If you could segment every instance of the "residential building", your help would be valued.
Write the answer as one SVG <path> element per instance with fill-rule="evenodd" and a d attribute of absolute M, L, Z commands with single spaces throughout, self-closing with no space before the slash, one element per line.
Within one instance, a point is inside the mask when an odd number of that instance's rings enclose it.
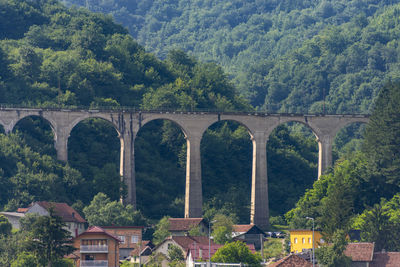
<path fill-rule="evenodd" d="M 358 243 L 349 243 L 346 247 L 344 254 L 352 259 L 351 267 L 369 267 L 371 262 L 372 262 L 374 255 L 374 243 L 371 243 L 362 242 Z"/>
<path fill-rule="evenodd" d="M 170 230 L 172 236 L 183 236 L 187 235 L 190 230 L 198 226 L 200 234 L 203 234 L 208 235 L 208 227 L 204 219 L 202 218 L 169 218 L 169 232 Z"/>
<path fill-rule="evenodd" d="M 400 252 L 377 252 L 375 253 L 374 254 L 373 259 L 369 267 L 399 267 L 400 265 Z"/>
<path fill-rule="evenodd" d="M 151 256 L 153 248 L 155 247 L 153 243 L 152 245 L 152 242 L 147 240 L 143 240 L 141 244 L 136 244 L 130 255 L 130 262 L 140 264 L 138 263 L 146 262 L 148 261 L 150 256 Z"/>
<path fill-rule="evenodd" d="M 101 227 L 97 226 L 91 226 L 84 232 L 79 235 L 73 239 L 73 245 L 76 250 L 74 254 L 78 256 L 79 258 L 76 265 L 78 267 L 115 267 L 119 266 L 119 246 L 120 240 L 115 236 L 109 233 Z"/>
<path fill-rule="evenodd" d="M 102 228 L 111 234 L 118 237 L 121 241 L 119 247 L 119 259 L 122 260 L 128 258 L 136 246 L 142 242 L 142 233 L 143 227 L 141 226 L 103 226 Z"/>
<path fill-rule="evenodd" d="M 290 230 L 290 252 L 294 253 L 298 253 L 303 251 L 304 250 L 308 250 L 313 248 L 313 242 L 315 248 L 318 248 L 319 244 L 321 244 L 325 241 L 322 239 L 322 235 L 320 231 L 314 231 L 314 234 L 315 240 L 313 240 L 313 232 L 312 230 L 304 229 L 293 229 L 295 230 Z"/>
<path fill-rule="evenodd" d="M 67 204 L 65 203 L 61 203 L 41 201 L 32 203 L 28 208 L 18 208 L 17 212 L 0 212 L 0 214 L 5 215 L 15 229 L 20 229 L 20 224 L 19 220 L 27 214 L 35 213 L 44 216 L 48 216 L 50 207 L 54 209 L 55 214 L 61 217 L 63 221 L 66 225 L 65 229 L 69 231 L 72 237 L 75 237 L 86 230 L 86 221 L 81 217 L 79 213 Z"/>
<path fill-rule="evenodd" d="M 256 225 L 252 224 L 247 224 L 245 225 L 233 225 L 233 229 L 232 236 L 234 240 L 239 240 L 244 242 L 249 245 L 253 244 L 256 250 L 260 250 L 261 249 L 261 245 L 267 235 L 259 228 Z"/>

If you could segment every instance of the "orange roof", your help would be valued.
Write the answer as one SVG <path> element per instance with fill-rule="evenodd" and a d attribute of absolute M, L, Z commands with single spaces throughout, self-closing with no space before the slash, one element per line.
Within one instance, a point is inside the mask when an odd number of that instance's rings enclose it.
<path fill-rule="evenodd" d="M 267 266 L 270 267 L 312 267 L 312 263 L 294 254 L 292 254 L 285 257 L 280 260 L 269 265 Z"/>
<path fill-rule="evenodd" d="M 26 213 L 27 212 L 29 208 L 19 208 L 18 207 L 17 212 L 22 213 Z"/>
<path fill-rule="evenodd" d="M 77 236 L 79 237 L 85 234 L 103 234 L 107 235 L 116 240 L 119 242 L 121 242 L 121 240 L 117 237 L 109 233 L 101 227 L 99 226 L 90 226 L 87 230 L 79 235 Z"/>
<path fill-rule="evenodd" d="M 379 253 L 374 253 L 373 261 L 370 263 L 370 267 L 398 267 L 400 262 L 400 252 L 377 252 Z"/>
<path fill-rule="evenodd" d="M 363 262 L 371 262 L 373 258 L 374 254 L 374 243 L 370 243 L 362 242 L 360 243 L 349 243 L 346 248 L 344 252 L 345 255 L 352 258 L 352 261 Z"/>
<path fill-rule="evenodd" d="M 233 231 L 236 232 L 244 233 L 249 231 L 249 230 L 256 225 L 252 224 L 246 224 L 244 225 L 233 225 L 232 228 L 233 226 Z"/>
<path fill-rule="evenodd" d="M 86 223 L 85 219 L 83 219 L 79 213 L 67 204 L 66 203 L 62 203 L 50 202 L 42 201 L 40 202 L 35 202 L 39 205 L 47 210 L 51 207 L 53 207 L 56 215 L 60 216 L 63 220 L 65 222 L 73 222 Z"/>
<path fill-rule="evenodd" d="M 208 237 L 204 236 L 172 236 L 170 239 L 174 240 L 180 246 L 186 251 L 192 243 L 208 245 L 209 240 Z M 216 244 L 211 240 L 211 244 L 214 245 Z"/>
<path fill-rule="evenodd" d="M 203 218 L 169 218 L 169 231 L 188 231 L 192 228 L 195 227 L 200 224 L 203 220 Z"/>

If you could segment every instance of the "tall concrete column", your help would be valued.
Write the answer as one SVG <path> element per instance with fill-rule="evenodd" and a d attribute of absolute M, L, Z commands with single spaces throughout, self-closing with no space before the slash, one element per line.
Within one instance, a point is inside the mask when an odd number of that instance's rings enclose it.
<path fill-rule="evenodd" d="M 202 217 L 202 193 L 201 170 L 201 155 L 200 150 L 201 136 L 191 135 L 186 135 L 187 145 L 187 151 L 186 174 L 185 204 L 185 218 L 197 218 Z"/>
<path fill-rule="evenodd" d="M 267 157 L 266 146 L 267 138 L 264 132 L 255 132 L 252 138 L 253 147 L 252 172 L 252 178 L 251 201 L 251 215 L 250 219 L 251 223 L 255 224 L 261 228 L 266 229 L 269 225 L 269 213 L 268 190 L 267 165 Z"/>
<path fill-rule="evenodd" d="M 319 152 L 318 173 L 318 180 L 322 174 L 330 167 L 332 166 L 332 151 L 333 137 L 329 135 L 322 135 L 324 136 L 319 137 L 317 141 L 318 141 L 319 148 Z"/>
<path fill-rule="evenodd" d="M 68 149 L 67 147 L 69 135 L 70 134 L 65 132 L 65 128 L 61 128 L 61 127 L 55 131 L 55 148 L 57 152 L 57 159 L 61 161 L 67 162 L 68 160 Z"/>
<path fill-rule="evenodd" d="M 134 137 L 135 139 L 134 133 L 130 132 L 126 132 L 120 135 L 121 146 L 120 153 L 120 174 L 122 178 L 124 183 L 127 187 L 127 195 L 123 201 L 124 204 L 131 204 L 136 210 L 136 186 L 135 173 L 134 150 Z"/>

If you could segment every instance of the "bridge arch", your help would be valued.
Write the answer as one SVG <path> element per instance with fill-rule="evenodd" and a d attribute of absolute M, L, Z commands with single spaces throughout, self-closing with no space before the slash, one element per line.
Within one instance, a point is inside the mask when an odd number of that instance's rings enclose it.
<path fill-rule="evenodd" d="M 46 114 L 41 113 L 43 112 L 31 111 L 33 112 L 26 112 L 20 113 L 21 117 L 20 115 L 17 120 L 14 121 L 9 125 L 11 133 L 13 131 L 14 131 L 16 125 L 21 121 L 29 117 L 37 117 L 47 122 L 49 125 L 53 133 L 55 141 L 57 137 L 57 131 L 56 133 L 57 126 L 57 122 L 51 117 Z"/>

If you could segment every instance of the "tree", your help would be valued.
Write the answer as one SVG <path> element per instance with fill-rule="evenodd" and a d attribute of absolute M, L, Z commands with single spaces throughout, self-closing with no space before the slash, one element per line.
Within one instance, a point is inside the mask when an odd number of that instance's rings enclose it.
<path fill-rule="evenodd" d="M 141 212 L 133 209 L 132 205 L 127 205 L 125 206 L 121 203 L 117 201 L 111 201 L 105 194 L 100 192 L 94 197 L 89 206 L 85 207 L 83 210 L 85 217 L 90 225 L 107 226 L 111 225 L 122 226 L 142 226 L 147 225 L 147 220 L 142 216 Z"/>
<path fill-rule="evenodd" d="M 351 258 L 344 255 L 343 253 L 346 248 L 347 244 L 346 233 L 344 230 L 339 230 L 334 233 L 332 240 L 333 244 L 329 244 L 322 247 L 316 250 L 316 257 L 321 265 L 325 267 L 335 267 L 340 266 L 345 267 L 349 267 L 351 263 Z"/>
<path fill-rule="evenodd" d="M 232 240 L 233 224 L 233 219 L 228 216 L 221 214 L 216 214 L 213 219 L 214 223 L 212 227 L 213 229 L 212 234 L 214 242 L 218 244 L 224 244 Z"/>
<path fill-rule="evenodd" d="M 173 245 L 168 248 L 168 252 L 169 262 L 170 260 L 169 266 L 185 266 L 184 262 L 184 258 L 182 250 L 177 246 Z"/>
<path fill-rule="evenodd" d="M 30 233 L 29 234 L 28 247 L 36 256 L 39 260 L 40 264 L 44 266 L 46 265 L 50 267 L 65 256 L 71 253 L 75 250 L 73 246 L 69 245 L 72 243 L 69 231 L 65 230 L 64 227 L 66 226 L 61 217 L 56 215 L 53 208 L 49 208 L 49 216 L 40 216 L 35 222 Z"/>
<path fill-rule="evenodd" d="M 6 236 L 10 234 L 12 229 L 12 225 L 11 224 L 8 220 L 4 215 L 0 215 L 0 235 L 2 235 Z"/>
<path fill-rule="evenodd" d="M 261 255 L 253 254 L 246 244 L 241 241 L 234 242 L 228 243 L 222 247 L 218 249 L 211 259 L 212 262 L 223 263 L 241 263 L 248 264 L 251 266 L 261 266 L 261 260 L 262 262 Z"/>
<path fill-rule="evenodd" d="M 154 231 L 153 237 L 153 241 L 155 244 L 159 244 L 160 243 L 167 237 L 171 235 L 171 234 L 169 231 L 169 227 L 170 225 L 168 216 L 165 216 L 157 223 L 155 233 Z"/>
<path fill-rule="evenodd" d="M 38 262 L 36 257 L 32 254 L 25 252 L 19 253 L 17 259 L 12 262 L 11 267 L 37 267 Z"/>

